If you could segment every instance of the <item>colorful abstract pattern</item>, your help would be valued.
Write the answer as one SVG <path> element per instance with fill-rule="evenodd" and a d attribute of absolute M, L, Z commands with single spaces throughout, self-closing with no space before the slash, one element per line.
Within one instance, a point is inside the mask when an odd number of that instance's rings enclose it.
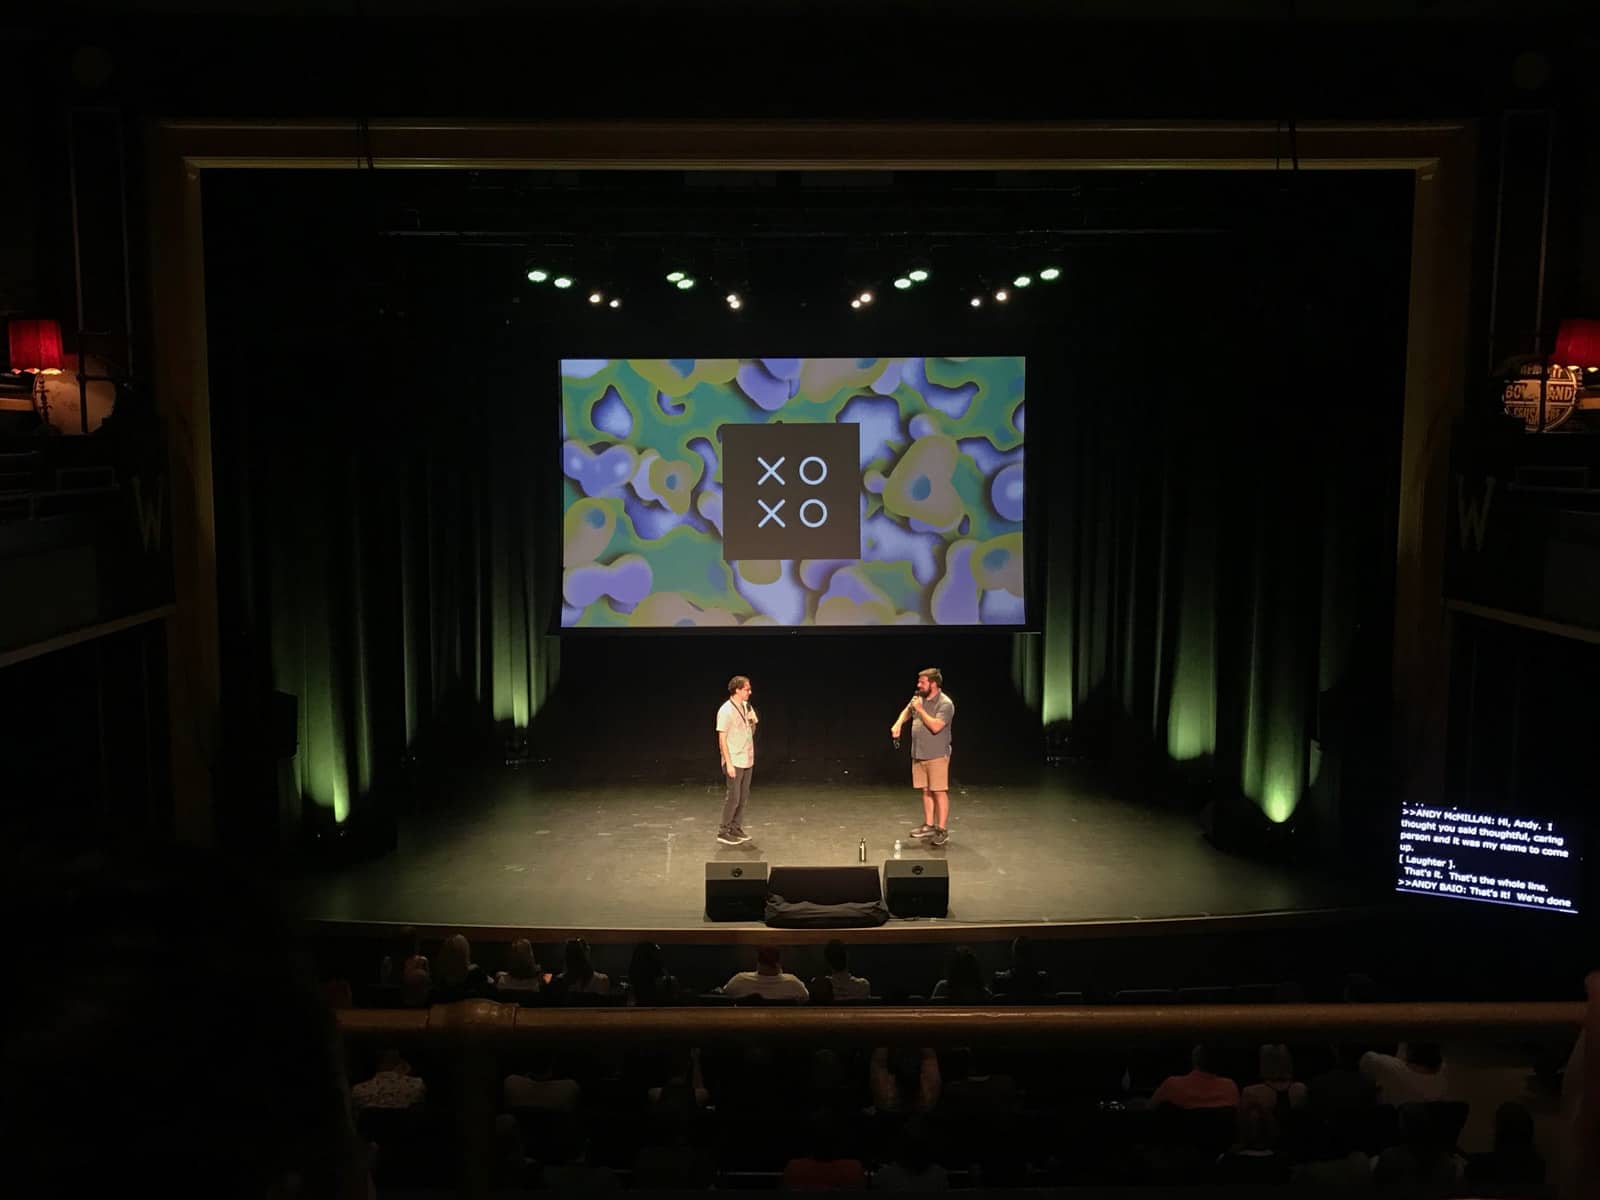
<path fill-rule="evenodd" d="M 1025 621 L 1023 572 L 1025 359 L 1019 357 L 970 358 L 828 358 L 564 360 L 562 364 L 563 626 L 601 628 L 696 626 L 904 625 L 1014 625 Z M 723 424 L 839 422 L 861 427 L 861 547 L 859 560 L 748 560 L 729 563 L 721 557 L 722 497 L 718 430 Z"/>

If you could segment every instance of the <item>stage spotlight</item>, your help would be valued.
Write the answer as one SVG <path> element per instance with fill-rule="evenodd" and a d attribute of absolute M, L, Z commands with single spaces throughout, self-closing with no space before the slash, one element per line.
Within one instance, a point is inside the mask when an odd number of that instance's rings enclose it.
<path fill-rule="evenodd" d="M 675 286 L 680 290 L 686 291 L 692 289 L 695 285 L 695 281 L 693 277 L 685 275 L 675 281 Z"/>
<path fill-rule="evenodd" d="M 575 281 L 570 277 L 563 275 L 554 278 L 552 282 L 554 287 L 564 290 L 571 288 Z"/>
<path fill-rule="evenodd" d="M 526 276 L 529 281 L 535 283 L 543 283 L 549 279 L 549 274 L 545 270 L 537 268 L 532 268 L 527 271 Z"/>
<path fill-rule="evenodd" d="M 1052 282 L 1056 280 L 1060 277 L 1061 273 L 1060 269 L 1052 266 L 1044 269 L 1039 272 L 1039 278 L 1044 281 L 1048 282 Z"/>
<path fill-rule="evenodd" d="M 1016 276 L 1013 282 L 1014 286 L 1018 288 L 1025 288 L 1030 286 L 1033 280 L 1031 276 L 1025 274 Z"/>
<path fill-rule="evenodd" d="M 872 304 L 874 300 L 874 294 L 870 291 L 862 291 L 858 297 L 860 304 L 864 306 Z"/>
<path fill-rule="evenodd" d="M 736 311 L 741 309 L 743 305 L 742 299 L 738 293 L 730 293 L 725 297 L 727 305 L 730 309 Z"/>
<path fill-rule="evenodd" d="M 666 275 L 666 281 L 670 283 L 677 284 L 686 278 L 686 272 L 674 270 Z"/>
<path fill-rule="evenodd" d="M 1009 292 L 1004 289 L 999 289 L 994 294 L 994 300 L 998 303 L 1006 303 L 1009 299 Z"/>
<path fill-rule="evenodd" d="M 971 298 L 970 303 L 971 307 L 975 308 L 979 308 L 983 305 L 983 300 L 981 296 L 975 296 Z"/>
<path fill-rule="evenodd" d="M 862 301 L 858 298 L 853 298 L 850 302 L 851 309 L 859 310 L 862 306 Z"/>
<path fill-rule="evenodd" d="M 612 309 L 619 309 L 621 306 L 621 301 L 617 298 L 612 298 L 608 303 L 608 307 Z"/>
<path fill-rule="evenodd" d="M 898 290 L 908 290 L 912 285 L 912 280 L 908 277 L 898 277 L 893 282 L 893 286 Z"/>
<path fill-rule="evenodd" d="M 907 278 L 914 283 L 921 283 L 927 281 L 931 275 L 927 269 L 918 268 L 909 272 Z"/>
<path fill-rule="evenodd" d="M 590 304 L 597 305 L 603 302 L 604 298 L 601 292 L 596 291 L 591 293 L 588 298 Z"/>

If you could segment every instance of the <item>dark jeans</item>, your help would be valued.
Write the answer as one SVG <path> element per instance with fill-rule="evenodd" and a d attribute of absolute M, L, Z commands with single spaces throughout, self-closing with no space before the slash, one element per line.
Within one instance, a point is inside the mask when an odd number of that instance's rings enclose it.
<path fill-rule="evenodd" d="M 749 798 L 753 767 L 735 767 L 735 776 L 727 776 L 725 767 L 723 772 L 726 783 L 725 799 L 718 833 L 730 833 L 740 829 L 745 808 Z"/>

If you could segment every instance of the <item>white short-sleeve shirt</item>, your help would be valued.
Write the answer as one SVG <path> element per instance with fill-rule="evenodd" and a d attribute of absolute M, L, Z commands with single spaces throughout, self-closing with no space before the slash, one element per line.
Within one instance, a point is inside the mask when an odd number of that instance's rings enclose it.
<path fill-rule="evenodd" d="M 743 768 L 753 767 L 754 754 L 753 735 L 753 724 L 742 707 L 730 698 L 719 708 L 716 719 L 716 729 L 719 734 L 726 734 L 728 758 L 733 766 Z"/>

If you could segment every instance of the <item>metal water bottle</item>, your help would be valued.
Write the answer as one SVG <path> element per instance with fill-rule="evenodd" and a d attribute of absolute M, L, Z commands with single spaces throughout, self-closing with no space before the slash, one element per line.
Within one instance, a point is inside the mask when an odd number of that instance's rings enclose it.
<path fill-rule="evenodd" d="M 863 836 L 859 842 L 858 851 L 858 863 L 866 863 L 867 860 L 865 840 Z"/>

